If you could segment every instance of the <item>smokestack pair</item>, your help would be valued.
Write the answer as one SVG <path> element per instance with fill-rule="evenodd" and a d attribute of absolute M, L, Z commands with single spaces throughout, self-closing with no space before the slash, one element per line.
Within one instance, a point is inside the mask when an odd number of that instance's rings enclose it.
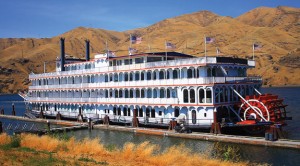
<path fill-rule="evenodd" d="M 61 59 L 60 57 L 61 61 L 61 71 L 65 71 L 65 66 L 64 68 L 65 62 L 65 42 L 64 44 L 65 38 L 60 38 L 61 52 Z M 89 61 L 90 59 L 90 42 L 87 38 L 87 40 L 85 40 L 86 44 L 86 61 Z"/>

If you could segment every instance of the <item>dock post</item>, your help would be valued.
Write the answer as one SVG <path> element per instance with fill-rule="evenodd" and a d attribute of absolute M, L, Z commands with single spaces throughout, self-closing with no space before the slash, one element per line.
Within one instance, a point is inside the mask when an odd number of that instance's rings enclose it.
<path fill-rule="evenodd" d="M 132 127 L 138 127 L 139 123 L 137 116 L 137 109 L 134 109 L 133 112 L 132 125 Z"/>
<path fill-rule="evenodd" d="M 0 120 L 0 134 L 3 132 L 2 123 Z"/>
<path fill-rule="evenodd" d="M 2 115 L 4 115 L 4 108 L 2 106 L 0 113 Z"/>
<path fill-rule="evenodd" d="M 177 122 L 174 117 L 169 123 L 169 130 L 173 130 L 175 127 L 176 125 L 177 127 Z"/>
<path fill-rule="evenodd" d="M 50 131 L 50 123 L 48 119 L 47 122 L 47 131 Z"/>
<path fill-rule="evenodd" d="M 16 115 L 14 103 L 12 103 L 12 115 L 15 116 Z"/>
<path fill-rule="evenodd" d="M 62 118 L 60 112 L 58 112 L 56 116 L 56 120 L 61 120 Z"/>
<path fill-rule="evenodd" d="M 77 117 L 77 121 L 79 122 L 83 122 L 83 117 L 81 107 L 79 104 L 79 113 Z"/>
<path fill-rule="evenodd" d="M 86 119 L 88 120 L 88 126 L 89 130 L 93 129 L 92 122 L 91 118 Z"/>
<path fill-rule="evenodd" d="M 219 134 L 221 134 L 221 127 L 219 122 L 217 122 L 217 112 L 215 109 L 213 115 L 213 120 L 214 120 L 212 124 L 211 125 L 210 133 Z"/>
<path fill-rule="evenodd" d="M 103 120 L 103 124 L 108 126 L 109 125 L 109 121 L 110 121 L 108 114 L 107 116 L 106 114 Z"/>

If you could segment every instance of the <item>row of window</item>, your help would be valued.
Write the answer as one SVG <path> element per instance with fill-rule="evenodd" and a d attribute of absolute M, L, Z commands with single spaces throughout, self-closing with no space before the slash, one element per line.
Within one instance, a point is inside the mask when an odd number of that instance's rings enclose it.
<path fill-rule="evenodd" d="M 96 91 L 93 90 L 89 91 L 63 91 L 59 92 L 51 91 L 44 91 L 46 92 L 37 91 L 31 92 L 31 96 L 34 97 L 44 97 L 55 98 L 64 97 L 73 98 L 71 97 L 80 98 L 84 97 L 91 98 L 98 98 L 96 97 L 105 98 L 177 98 L 177 89 L 167 88 L 169 89 L 161 88 L 159 89 L 130 89 L 116 90 L 118 89 L 102 90 L 103 89 Z"/>
<path fill-rule="evenodd" d="M 189 68 L 185 68 L 179 69 L 179 68 L 164 70 L 158 70 L 150 71 L 152 70 L 145 71 L 127 72 L 123 72 L 111 74 L 92 75 L 84 76 L 80 77 L 74 76 L 76 77 L 60 78 L 56 78 L 33 80 L 32 83 L 33 86 L 40 85 L 48 85 L 71 84 L 89 83 L 102 82 L 115 82 L 132 81 L 155 80 L 170 79 L 189 78 L 212 77 L 223 77 L 225 76 L 221 69 L 216 67 L 211 68 L 203 67 L 194 68 L 193 66 Z M 246 76 L 246 68 L 237 68 L 238 71 L 235 76 Z"/>

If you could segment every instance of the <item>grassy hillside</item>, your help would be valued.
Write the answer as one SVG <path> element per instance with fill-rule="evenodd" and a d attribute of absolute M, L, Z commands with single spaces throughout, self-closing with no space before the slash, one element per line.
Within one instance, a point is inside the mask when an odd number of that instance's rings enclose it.
<path fill-rule="evenodd" d="M 164 45 L 165 41 L 173 42 L 176 46 L 176 51 L 199 56 L 204 56 L 204 35 L 216 38 L 214 43 L 207 45 L 207 52 L 209 56 L 216 56 L 216 46 L 221 50 L 221 56 L 235 56 L 245 58 L 252 58 L 252 44 L 255 42 L 263 46 L 261 49 L 255 52 L 256 68 L 250 71 L 250 74 L 262 75 L 265 86 L 300 85 L 299 67 L 300 65 L 300 8 L 282 7 L 270 8 L 263 7 L 252 10 L 236 18 L 221 16 L 208 11 L 201 11 L 172 18 L 167 19 L 147 27 L 120 32 L 91 28 L 79 27 L 70 31 L 52 38 L 10 38 L 0 39 L 0 56 L 1 60 L 0 71 L 0 93 L 14 93 L 20 90 L 24 90 L 29 86 L 28 76 L 29 72 L 42 73 L 44 69 L 44 62 L 46 62 L 46 72 L 54 71 L 54 62 L 59 53 L 59 37 L 66 37 L 66 53 L 77 57 L 84 58 L 85 52 L 85 45 L 84 40 L 88 38 L 91 42 L 91 49 L 92 55 L 104 52 L 106 41 L 110 50 L 115 51 L 117 55 L 124 55 L 128 54 L 129 40 L 129 34 L 134 34 L 143 38 L 142 44 L 133 45 L 139 52 L 158 51 L 165 51 Z"/>

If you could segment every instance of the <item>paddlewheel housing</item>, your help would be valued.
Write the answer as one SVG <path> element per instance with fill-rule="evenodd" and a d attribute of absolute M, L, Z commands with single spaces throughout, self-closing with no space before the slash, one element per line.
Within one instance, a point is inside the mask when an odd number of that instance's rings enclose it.
<path fill-rule="evenodd" d="M 276 124 L 286 125 L 285 124 L 286 116 L 286 112 L 285 107 L 288 106 L 283 104 L 283 99 L 278 99 L 278 95 L 268 94 L 263 94 L 259 95 L 247 96 L 243 99 L 241 99 L 242 104 L 241 105 L 239 109 L 239 114 L 241 118 L 243 118 L 244 121 L 238 123 L 245 123 L 253 121 L 260 122 L 272 122 Z"/>

